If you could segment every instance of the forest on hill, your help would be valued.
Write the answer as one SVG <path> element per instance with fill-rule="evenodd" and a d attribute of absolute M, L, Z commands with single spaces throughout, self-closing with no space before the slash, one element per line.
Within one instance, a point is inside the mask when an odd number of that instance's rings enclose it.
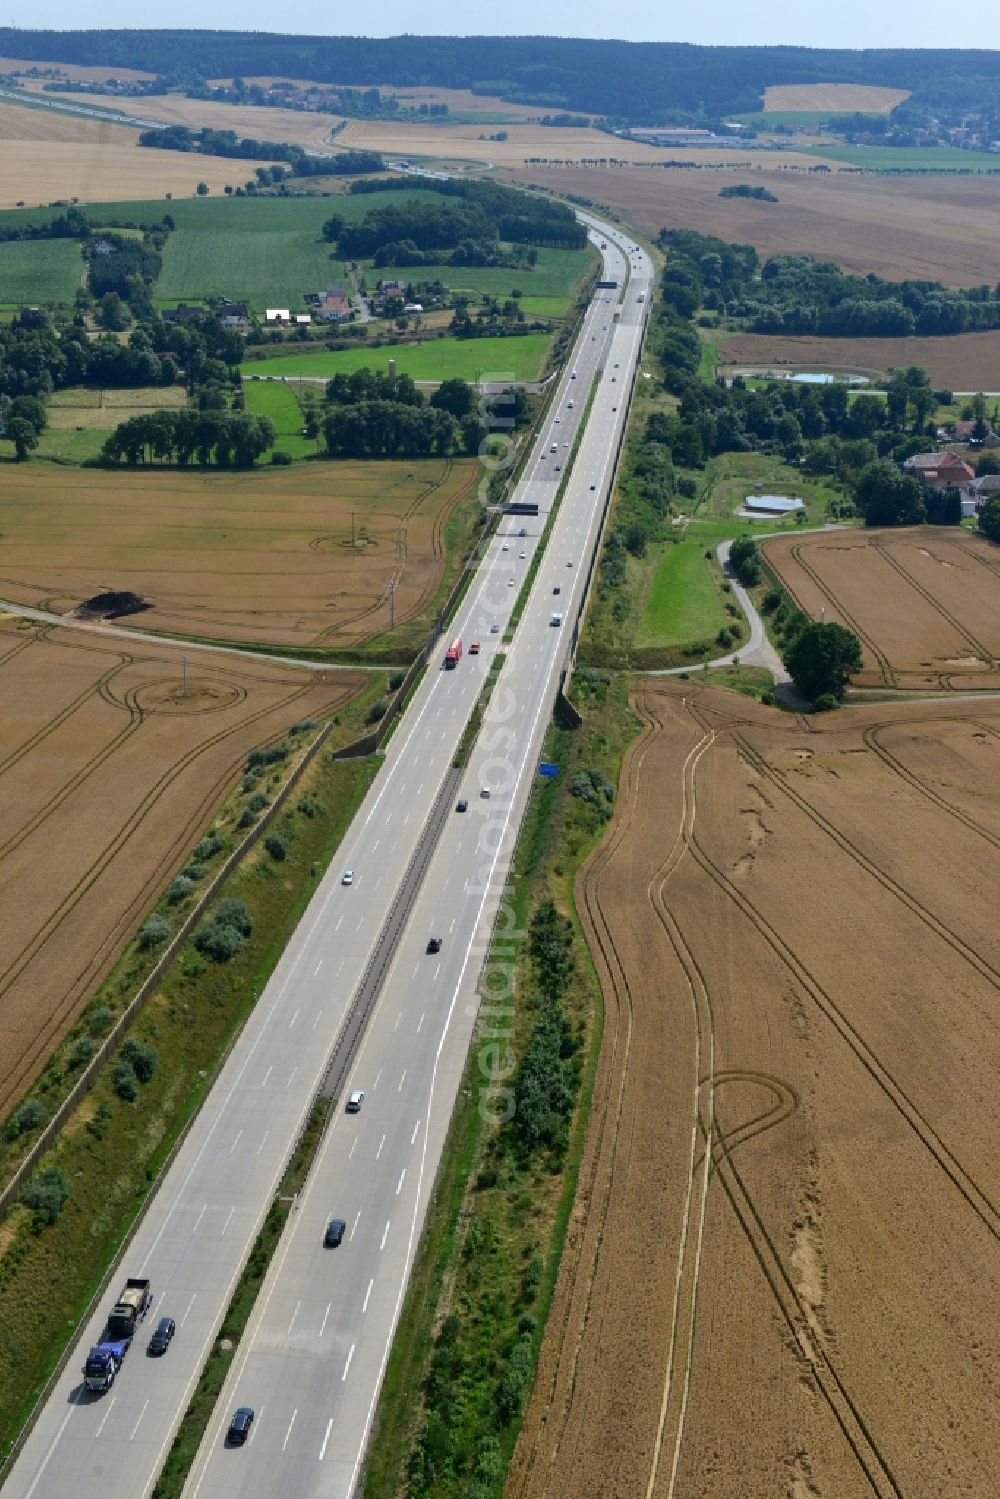
<path fill-rule="evenodd" d="M 870 49 L 862 51 L 789 47 L 704 46 L 545 37 L 331 37 L 203 30 L 136 30 L 40 31 L 0 28 L 0 54 L 39 62 L 147 69 L 179 88 L 210 78 L 273 75 L 338 84 L 466 88 L 519 103 L 602 114 L 615 123 L 663 123 L 716 120 L 730 113 L 760 111 L 767 86 L 835 82 L 899 87 L 911 90 L 919 101 L 923 89 L 981 104 L 1000 99 L 1000 53 L 979 49 Z"/>

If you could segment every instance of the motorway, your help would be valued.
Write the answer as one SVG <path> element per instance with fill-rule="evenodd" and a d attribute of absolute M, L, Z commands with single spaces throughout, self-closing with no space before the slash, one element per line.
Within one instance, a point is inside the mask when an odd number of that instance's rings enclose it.
<path fill-rule="evenodd" d="M 89 1323 L 4 1485 L 4 1499 L 138 1499 L 150 1491 L 323 1073 L 335 1040 L 475 703 L 528 569 L 575 436 L 581 443 L 545 554 L 500 674 L 489 715 L 460 786 L 470 810 L 449 817 L 397 949 L 348 1081 L 367 1093 L 360 1115 L 336 1115 L 274 1262 L 185 1492 L 192 1495 L 350 1496 L 355 1487 L 384 1368 L 477 1014 L 477 979 L 550 714 L 601 520 L 640 346 L 651 267 L 637 250 L 620 319 L 613 318 L 615 292 L 596 293 L 515 496 L 539 503 L 539 518 L 510 517 L 502 524 L 450 629 L 467 647 L 455 672 L 430 668 L 390 741 L 386 760 L 262 996 L 135 1236 L 118 1276 L 148 1274 L 154 1286 L 154 1313 L 175 1316 L 179 1333 L 164 1359 L 146 1358 L 142 1333 L 109 1394 L 90 1397 L 79 1378 L 86 1351 L 98 1339 L 115 1284 Z M 251 1404 L 258 1414 L 247 1448 L 230 1452 L 222 1442 L 233 1405 Z M 598 224 L 607 280 L 625 276 L 622 233 Z M 331 1213 L 347 1220 L 346 1240 L 336 1252 L 322 1249 L 322 1231 Z M 588 393 L 600 369 L 590 421 L 580 430 Z M 424 952 L 431 933 L 444 939 L 439 955 Z"/>

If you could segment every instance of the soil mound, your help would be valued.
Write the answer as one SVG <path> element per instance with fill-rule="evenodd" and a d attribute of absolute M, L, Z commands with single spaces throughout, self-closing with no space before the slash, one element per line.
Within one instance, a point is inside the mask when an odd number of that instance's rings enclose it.
<path fill-rule="evenodd" d="M 129 591 L 109 591 L 94 596 L 81 604 L 74 612 L 74 617 L 86 619 L 104 619 L 111 620 L 148 610 L 153 606 L 139 595 Z"/>

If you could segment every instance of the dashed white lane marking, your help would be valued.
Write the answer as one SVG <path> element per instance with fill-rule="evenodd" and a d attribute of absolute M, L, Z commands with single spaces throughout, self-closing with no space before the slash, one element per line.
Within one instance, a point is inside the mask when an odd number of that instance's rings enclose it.
<path fill-rule="evenodd" d="M 325 1434 L 319 1455 L 319 1461 L 323 1461 L 326 1451 L 333 1424 L 333 1418 L 329 1418 Z"/>
<path fill-rule="evenodd" d="M 402 1017 L 402 1012 L 401 1010 L 397 1016 L 393 1029 L 395 1030 L 398 1029 L 399 1024 Z"/>
<path fill-rule="evenodd" d="M 235 1212 L 235 1206 L 230 1209 L 230 1210 L 223 1227 L 220 1236 L 224 1236 Z"/>
<path fill-rule="evenodd" d="M 422 1012 L 417 1026 L 417 1032 L 419 1033 L 422 1027 L 425 1016 L 425 1012 Z"/>
<path fill-rule="evenodd" d="M 397 1196 L 400 1194 L 406 1174 L 406 1168 L 404 1167 L 401 1173 L 396 1191 Z"/>
<path fill-rule="evenodd" d="M 358 1142 L 358 1136 L 354 1136 L 356 1137 L 352 1143 L 348 1158 L 349 1160 L 352 1158 Z"/>
<path fill-rule="evenodd" d="M 390 1227 L 390 1220 L 387 1220 L 380 1245 L 380 1252 L 384 1249 Z"/>
<path fill-rule="evenodd" d="M 264 1147 L 270 1131 L 266 1130 L 256 1153 L 259 1157 Z"/>
<path fill-rule="evenodd" d="M 293 1411 L 284 1440 L 282 1444 L 282 1451 L 284 1452 L 287 1446 L 297 1415 L 297 1407 Z"/>
<path fill-rule="evenodd" d="M 150 1402 L 147 1398 L 137 1419 L 130 1435 L 129 1442 L 133 1441 L 138 1433 L 147 1409 Z"/>
<path fill-rule="evenodd" d="M 289 1023 L 289 1028 L 293 1027 L 297 1020 L 300 1012 L 300 1008 L 297 1008 L 291 1019 Z"/>
<path fill-rule="evenodd" d="M 318 974 L 322 967 L 325 959 L 321 957 L 314 970 L 314 976 Z"/>
<path fill-rule="evenodd" d="M 286 1334 L 286 1337 L 290 1335 L 301 1306 L 301 1300 L 297 1300 L 296 1304 L 289 1322 Z"/>
<path fill-rule="evenodd" d="M 346 1381 L 355 1350 L 355 1344 L 352 1344 L 348 1354 L 344 1369 L 342 1376 L 342 1382 Z"/>
<path fill-rule="evenodd" d="M 357 1214 L 348 1240 L 352 1240 L 355 1234 L 360 1218 L 360 1209 Z"/>
<path fill-rule="evenodd" d="M 414 1129 L 411 1138 L 411 1146 L 415 1143 L 420 1127 L 421 1122 L 419 1119 L 414 1127 Z"/>
<path fill-rule="evenodd" d="M 328 1318 L 332 1307 L 332 1303 L 328 1303 L 324 1315 L 319 1332 L 319 1336 L 322 1337 L 324 1333 Z"/>
<path fill-rule="evenodd" d="M 192 1234 L 196 1233 L 207 1209 L 207 1203 L 202 1206 L 201 1210 L 199 1213 L 192 1230 Z"/>
<path fill-rule="evenodd" d="M 400 1092 L 401 1090 L 407 1074 L 406 1069 L 404 1069 L 397 1088 L 397 1092 Z"/>
<path fill-rule="evenodd" d="M 183 1328 L 197 1298 L 197 1293 L 194 1293 L 191 1298 L 182 1318 L 181 1317 L 179 1325 Z"/>
<path fill-rule="evenodd" d="M 242 1127 L 237 1133 L 231 1147 L 230 1153 L 234 1152 L 241 1136 L 243 1132 Z"/>
<path fill-rule="evenodd" d="M 373 1278 L 369 1282 L 367 1290 L 365 1295 L 362 1310 L 362 1314 L 366 1313 L 374 1283 Z"/>
<path fill-rule="evenodd" d="M 287 1082 L 286 1087 L 290 1088 L 296 1074 L 298 1070 L 298 1065 L 292 1071 Z"/>
<path fill-rule="evenodd" d="M 96 1437 L 99 1438 L 107 1421 L 116 1400 L 117 1396 L 112 1396 L 109 1406 L 97 1428 Z"/>
<path fill-rule="evenodd" d="M 273 1069 L 273 1064 L 269 1065 L 266 1072 L 261 1086 L 266 1087 L 270 1076 Z"/>
<path fill-rule="evenodd" d="M 378 1148 L 376 1154 L 376 1160 L 380 1159 L 381 1153 L 385 1143 L 386 1138 L 386 1134 L 383 1134 Z"/>

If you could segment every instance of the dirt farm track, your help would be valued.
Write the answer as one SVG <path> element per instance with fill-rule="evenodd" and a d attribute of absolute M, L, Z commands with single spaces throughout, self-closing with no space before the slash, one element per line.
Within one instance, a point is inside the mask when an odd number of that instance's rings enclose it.
<path fill-rule="evenodd" d="M 814 618 L 841 622 L 857 634 L 863 646 L 863 671 L 852 680 L 855 688 L 970 691 L 1000 688 L 1000 550 L 979 534 L 951 527 L 916 527 L 884 530 L 848 530 L 773 538 L 763 544 L 766 560 L 793 601 Z"/>
<path fill-rule="evenodd" d="M 576 896 L 605 992 L 605 1027 L 579 1185 L 534 1390 L 515 1456 L 507 1499 L 575 1499 L 598 1490 L 609 1499 L 934 1499 L 997 1493 L 1000 1300 L 1000 1022 L 1000 946 L 994 893 L 1000 880 L 1000 699 L 866 705 L 807 720 L 689 683 L 637 683 L 632 702 L 643 729 L 627 756 L 612 830 L 579 877 Z"/>
<path fill-rule="evenodd" d="M 138 926 L 145 912 L 197 838 L 237 775 L 250 748 L 282 737 L 292 723 L 333 711 L 361 688 L 362 678 L 354 673 L 312 673 L 237 657 L 200 653 L 190 662 L 187 699 L 182 694 L 178 648 L 138 645 L 64 629 L 39 627 L 0 615 L 0 918 L 0 1110 L 22 1092 Z"/>

